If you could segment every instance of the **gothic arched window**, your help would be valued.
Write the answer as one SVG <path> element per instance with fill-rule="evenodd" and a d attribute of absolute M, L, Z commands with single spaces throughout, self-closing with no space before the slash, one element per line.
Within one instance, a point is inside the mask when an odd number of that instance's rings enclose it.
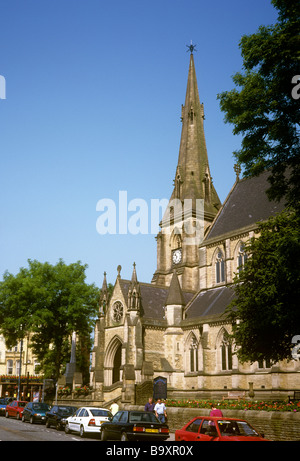
<path fill-rule="evenodd" d="M 245 245 L 242 243 L 241 243 L 238 250 L 237 259 L 237 271 L 240 272 L 244 267 L 247 260 L 247 255 L 245 251 Z"/>
<path fill-rule="evenodd" d="M 232 370 L 232 344 L 230 339 L 227 333 L 225 332 L 223 336 L 223 339 L 221 343 L 221 366 L 222 370 Z"/>
<path fill-rule="evenodd" d="M 191 341 L 189 349 L 190 357 L 190 372 L 197 372 L 198 370 L 198 344 L 195 336 L 193 336 Z"/>
<path fill-rule="evenodd" d="M 220 250 L 217 253 L 217 255 L 215 265 L 215 276 L 216 283 L 221 283 L 225 281 L 225 264 L 223 254 Z"/>

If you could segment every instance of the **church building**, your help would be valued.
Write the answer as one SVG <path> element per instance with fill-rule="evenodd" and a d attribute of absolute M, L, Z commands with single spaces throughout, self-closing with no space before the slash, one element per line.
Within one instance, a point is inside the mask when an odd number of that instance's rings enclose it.
<path fill-rule="evenodd" d="M 285 398 L 298 388 L 300 368 L 298 360 L 273 364 L 259 361 L 253 364 L 243 364 L 239 363 L 230 339 L 231 327 L 223 312 L 234 297 L 233 278 L 246 261 L 244 244 L 251 237 L 257 235 L 258 227 L 257 223 L 282 210 L 282 205 L 268 200 L 265 192 L 268 187 L 267 174 L 248 179 L 239 179 L 240 169 L 235 165 L 236 179 L 225 201 L 221 203 L 212 181 L 204 132 L 204 109 L 199 98 L 193 53 L 191 48 L 185 103 L 182 107 L 182 129 L 178 160 L 169 205 L 160 224 L 160 230 L 157 236 L 157 267 L 151 282 L 145 283 L 139 280 L 137 266 L 133 264 L 131 281 L 123 279 L 119 267 L 112 294 L 108 296 L 106 273 L 104 277 L 99 308 L 99 317 L 96 323 L 92 357 L 91 382 L 97 401 L 107 402 L 115 398 L 125 402 L 142 404 L 153 387 L 153 381 L 160 376 L 167 384 L 167 398 L 223 398 L 233 394 L 248 396 L 250 391 L 260 398 Z"/>

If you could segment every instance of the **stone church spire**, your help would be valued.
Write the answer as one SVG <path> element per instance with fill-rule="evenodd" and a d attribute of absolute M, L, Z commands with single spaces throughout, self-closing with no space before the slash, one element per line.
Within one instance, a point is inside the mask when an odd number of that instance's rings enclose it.
<path fill-rule="evenodd" d="M 190 58 L 187 87 L 186 92 L 185 103 L 182 107 L 182 113 L 181 117 L 182 123 L 182 129 L 178 161 L 174 183 L 174 189 L 171 199 L 177 198 L 182 201 L 186 199 L 204 199 L 204 212 L 208 221 L 213 219 L 221 205 L 219 198 L 212 183 L 212 179 L 209 166 L 204 129 L 204 106 L 200 102 L 193 53 L 191 53 Z"/>
<path fill-rule="evenodd" d="M 161 285 L 170 285 L 174 269 L 176 269 L 182 290 L 195 291 L 199 289 L 199 245 L 203 239 L 205 231 L 210 225 L 222 204 L 213 185 L 209 165 L 204 130 L 204 107 L 200 102 L 193 53 L 195 46 L 192 45 L 188 47 L 191 53 L 190 58 L 185 103 L 182 107 L 181 117 L 182 127 L 180 145 L 173 190 L 170 199 L 169 203 L 161 223 L 161 230 L 157 236 L 157 269 L 151 282 Z"/>

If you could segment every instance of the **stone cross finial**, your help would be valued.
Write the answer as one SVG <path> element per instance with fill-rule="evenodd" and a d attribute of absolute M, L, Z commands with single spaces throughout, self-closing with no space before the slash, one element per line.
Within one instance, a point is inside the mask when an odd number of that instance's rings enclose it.
<path fill-rule="evenodd" d="M 236 174 L 236 178 L 237 182 L 239 180 L 239 176 L 241 172 L 241 167 L 239 163 L 238 163 L 234 165 L 234 170 Z"/>

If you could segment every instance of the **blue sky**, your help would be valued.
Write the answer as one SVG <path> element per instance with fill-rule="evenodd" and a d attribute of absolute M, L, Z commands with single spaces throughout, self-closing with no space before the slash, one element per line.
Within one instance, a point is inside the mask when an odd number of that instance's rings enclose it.
<path fill-rule="evenodd" d="M 259 26 L 276 23 L 277 13 L 269 0 L 216 0 L 212 2 L 201 0 L 113 0 L 0 0 L 1 27 L 0 32 L 0 73 L 6 80 L 6 99 L 0 99 L 0 276 L 7 270 L 14 274 L 32 258 L 54 264 L 61 258 L 68 264 L 79 260 L 87 266 L 87 282 L 101 286 L 105 270 L 110 284 L 115 282 L 118 264 L 122 266 L 122 277 L 131 278 L 133 261 L 137 264 L 138 279 L 149 283 L 156 268 L 156 240 L 150 229 L 148 235 L 100 235 L 95 228 L 100 213 L 95 209 L 99 199 L 110 198 L 118 204 L 119 191 L 127 191 L 128 202 L 139 197 L 150 205 L 151 199 L 170 198 L 177 163 L 181 130 L 180 113 L 185 97 L 189 60 L 186 45 L 193 41 L 197 46 L 194 55 L 200 99 L 204 103 L 206 140 L 213 182 L 222 202 L 235 181 L 233 151 L 239 148 L 241 139 L 232 135 L 232 126 L 226 125 L 216 97 L 218 93 L 233 88 L 232 75 L 243 68 L 238 44 L 242 35 L 256 32 Z"/>

